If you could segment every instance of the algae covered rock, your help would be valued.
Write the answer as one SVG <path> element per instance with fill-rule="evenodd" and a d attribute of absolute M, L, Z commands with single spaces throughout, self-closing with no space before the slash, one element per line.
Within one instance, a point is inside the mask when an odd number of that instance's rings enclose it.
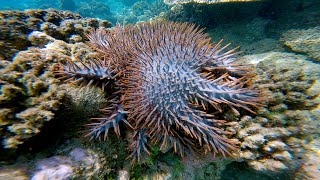
<path fill-rule="evenodd" d="M 104 164 L 103 166 L 104 157 L 93 152 L 87 149 L 79 148 L 79 147 L 71 150 L 68 154 L 64 155 L 60 155 L 54 156 L 44 159 L 38 160 L 35 164 L 35 170 L 31 178 L 32 180 L 47 179 L 63 179 L 84 178 L 91 178 L 98 175 L 98 173 L 102 171 L 101 168 L 105 168 Z"/>
<path fill-rule="evenodd" d="M 282 40 L 283 40 L 285 45 L 291 49 L 292 51 L 300 53 L 307 54 L 309 58 L 311 58 L 318 62 L 320 61 L 320 26 L 304 30 L 290 30 L 284 33 L 283 32 L 283 36 Z"/>
<path fill-rule="evenodd" d="M 7 166 L 2 166 L 0 169 L 0 179 L 17 179 L 21 180 L 28 179 L 36 180 L 49 179 L 110 179 L 110 178 L 114 179 L 119 168 L 126 163 L 125 159 L 128 154 L 122 149 L 125 147 L 125 143 L 117 141 L 113 141 L 97 143 L 96 144 L 84 143 L 81 139 L 73 138 L 58 146 L 53 149 L 50 155 L 41 152 L 34 155 L 33 158 L 27 161 L 23 160 L 18 161 L 11 165 Z"/>
<path fill-rule="evenodd" d="M 319 139 L 315 139 L 317 140 L 313 140 L 305 144 L 304 147 L 306 148 L 306 152 L 304 158 L 305 160 L 301 167 L 297 172 L 296 175 L 297 179 L 309 179 L 307 180 L 317 179 L 320 175 L 319 166 L 320 168 L 320 143 Z"/>
<path fill-rule="evenodd" d="M 183 179 L 197 179 L 201 180 L 210 179 L 219 179 L 223 176 L 223 172 L 227 166 L 229 164 L 234 161 L 230 158 L 214 157 L 210 154 L 207 155 L 199 158 L 194 158 L 196 157 L 189 156 L 182 160 L 184 167 L 184 172 L 179 176 Z"/>

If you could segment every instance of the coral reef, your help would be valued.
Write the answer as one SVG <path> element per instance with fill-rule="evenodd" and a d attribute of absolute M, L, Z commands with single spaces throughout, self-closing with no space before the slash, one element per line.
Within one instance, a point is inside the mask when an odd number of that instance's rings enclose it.
<path fill-rule="evenodd" d="M 318 20 L 320 16 L 320 12 L 319 11 L 320 5 L 317 0 L 300 1 L 292 0 L 285 1 L 265 0 L 261 1 L 242 2 L 222 3 L 217 3 L 209 4 L 197 3 L 177 4 L 172 6 L 163 16 L 166 19 L 173 21 L 186 22 L 193 22 L 209 29 L 221 26 L 222 29 L 218 32 L 223 34 L 224 31 L 229 31 L 230 28 L 236 30 L 236 26 L 242 25 L 243 31 L 238 30 L 235 34 L 240 32 L 243 34 L 247 34 L 244 28 L 246 24 L 252 25 L 250 21 L 256 18 L 261 18 L 268 22 L 267 23 L 264 31 L 258 30 L 254 32 L 265 33 L 268 38 L 277 39 L 285 32 L 292 29 L 300 29 L 313 28 L 318 26 Z"/>
<path fill-rule="evenodd" d="M 143 22 L 151 20 L 159 19 L 163 19 L 164 14 L 168 11 L 169 7 L 168 5 L 164 4 L 162 0 L 157 0 L 153 2 L 141 1 L 139 1 L 135 2 L 132 6 L 128 7 L 125 7 L 121 12 L 114 14 L 113 15 L 117 22 L 121 22 L 125 21 L 127 23 L 134 24 L 138 22 Z"/>
<path fill-rule="evenodd" d="M 132 16 L 127 16 L 125 17 L 129 22 L 134 23 L 134 22 L 147 21 L 153 19 L 161 18 L 162 14 L 163 14 L 168 10 L 168 6 L 161 1 L 162 0 L 158 0 L 152 3 L 148 3 L 145 1 L 139 1 L 132 5 Z"/>
<path fill-rule="evenodd" d="M 74 1 L 72 0 L 59 0 L 60 6 L 61 9 L 66 10 L 74 11 L 76 9 L 76 5 Z"/>
<path fill-rule="evenodd" d="M 258 55 L 245 56 L 246 63 L 252 63 L 256 64 L 258 74 L 256 84 L 259 86 L 267 86 L 271 96 L 267 107 L 259 109 L 256 117 L 244 116 L 238 123 L 238 127 L 233 131 L 237 131 L 236 136 L 241 142 L 241 150 L 239 153 L 239 158 L 245 160 L 252 168 L 265 173 L 287 171 L 293 172 L 304 160 L 300 160 L 304 155 L 305 148 L 303 148 L 304 142 L 317 137 L 320 132 L 317 124 L 320 117 L 319 109 L 320 99 L 319 80 L 320 74 L 319 70 L 320 66 L 307 60 L 305 56 L 294 55 L 287 53 L 270 52 Z"/>
<path fill-rule="evenodd" d="M 218 41 L 222 38 L 226 41 L 240 46 L 240 50 L 245 54 L 256 54 L 274 51 L 286 51 L 283 42 L 279 41 L 282 35 L 289 36 L 291 35 L 286 32 L 292 32 L 292 28 L 297 31 L 300 29 L 310 29 L 309 32 L 311 36 L 311 29 L 315 30 L 318 24 L 320 4 L 316 0 L 300 1 L 289 0 L 291 1 L 264 1 L 240 3 L 224 3 L 208 5 L 198 4 L 191 4 L 175 5 L 167 12 L 162 16 L 173 21 L 189 22 L 193 22 L 205 27 L 207 31 L 213 39 L 214 43 Z M 281 41 L 285 41 L 283 37 Z"/>
<path fill-rule="evenodd" d="M 81 61 L 79 63 L 70 61 L 66 65 L 60 64 L 55 73 L 67 82 L 76 83 L 99 84 L 103 86 L 112 82 L 113 89 L 110 94 L 113 104 L 102 110 L 107 114 L 101 118 L 93 118 L 99 121 L 91 124 L 91 131 L 86 135 L 106 139 L 110 128 L 114 128 L 115 133 L 120 137 L 120 129 L 118 123 L 123 122 L 135 131 L 132 135 L 130 148 L 132 152 L 131 157 L 139 162 L 144 153 L 151 154 L 148 150 L 148 144 L 161 144 L 160 151 L 169 147 L 174 147 L 174 152 L 184 156 L 185 152 L 213 152 L 214 155 L 220 153 L 224 156 L 234 149 L 237 141 L 223 137 L 230 133 L 220 128 L 228 124 L 218 115 L 213 115 L 208 109 L 217 114 L 224 114 L 229 108 L 231 113 L 240 114 L 236 108 L 241 108 L 253 113 L 252 107 L 260 106 L 264 98 L 259 98 L 259 91 L 249 86 L 250 68 L 245 65 L 234 64 L 237 59 L 231 57 L 237 54 L 234 48 L 224 53 L 223 51 L 228 45 L 221 47 L 221 41 L 215 45 L 211 45 L 209 38 L 193 25 L 168 22 L 152 22 L 139 25 L 122 27 L 118 24 L 110 33 L 102 30 L 93 31 L 88 36 L 90 40 L 90 45 L 98 51 L 102 58 L 100 63 L 92 59 L 88 64 Z"/>
<path fill-rule="evenodd" d="M 16 2 L 14 7 L 9 7 L 12 3 L 7 6 L 2 3 L 0 9 L 26 10 L 31 9 L 47 9 L 52 8 L 57 9 L 53 11 L 61 10 L 65 11 L 68 10 L 77 13 L 83 17 L 90 18 L 98 18 L 102 20 L 108 20 L 114 24 L 118 22 L 135 23 L 139 21 L 145 21 L 160 15 L 164 13 L 168 10 L 168 5 L 164 4 L 162 0 L 152 0 L 148 1 L 144 0 L 138 1 L 132 1 L 129 6 L 123 4 L 119 1 L 86 0 L 77 1 L 71 0 L 61 0 L 57 1 L 47 0 L 30 0 L 26 5 L 22 2 Z M 69 18 L 65 18 L 65 15 L 56 14 L 64 19 L 71 19 Z M 45 22 L 41 16 L 40 16 L 34 18 L 39 19 Z M 10 14 L 13 16 L 18 16 L 13 13 Z M 79 23 L 84 27 L 83 23 Z M 25 16 L 28 18 L 29 14 Z M 32 29 L 35 30 L 40 30 L 38 29 Z M 52 11 L 52 9 L 48 11 Z M 83 22 L 85 21 L 83 18 Z M 54 24 L 58 26 L 58 24 Z M 25 22 L 28 23 L 28 21 Z"/>
<path fill-rule="evenodd" d="M 196 159 L 188 154 L 182 159 L 173 154 L 175 148 L 169 144 L 159 149 L 145 131 L 133 133 L 124 130 L 126 123 L 115 124 L 116 133 L 108 133 L 108 141 L 88 141 L 83 136 L 89 128 L 82 126 L 89 122 L 89 117 L 98 117 L 103 113 L 118 113 L 113 122 L 128 120 L 128 108 L 115 102 L 124 101 L 117 95 L 122 94 L 114 83 L 122 79 L 121 75 L 110 79 L 110 83 L 105 86 L 100 79 L 96 79 L 91 83 L 106 89 L 71 86 L 57 81 L 49 70 L 54 70 L 53 63 L 62 63 L 66 68 L 76 64 L 80 69 L 73 67 L 74 74 L 69 76 L 80 80 L 82 75 L 75 75 L 79 70 L 89 74 L 85 66 L 92 70 L 97 70 L 95 66 L 98 54 L 83 43 L 89 39 L 83 34 L 98 27 L 111 27 L 110 22 L 93 19 L 83 19 L 79 15 L 55 10 L 38 10 L 1 12 L 0 44 L 0 125 L 1 143 L 15 149 L 0 149 L 0 179 L 29 179 L 37 174 L 47 178 L 57 174 L 57 169 L 70 169 L 62 176 L 79 179 L 103 179 L 119 177 L 133 178 L 230 179 L 315 179 L 319 176 L 319 121 L 320 117 L 319 102 L 319 65 L 310 61 L 319 61 L 316 49 L 320 3 L 316 0 L 296 1 L 272 1 L 261 2 L 205 4 L 180 4 L 172 6 L 168 13 L 161 13 L 160 18 L 168 18 L 172 20 L 193 22 L 205 26 L 213 41 L 217 42 L 222 38 L 227 42 L 241 46 L 240 50 L 253 55 L 242 58 L 245 64 L 254 63 L 258 75 L 250 82 L 259 89 L 267 88 L 270 99 L 266 107 L 259 107 L 255 115 L 238 108 L 239 114 L 234 114 L 230 108 L 226 107 L 227 113 L 214 114 L 215 117 L 232 123 L 218 128 L 232 133 L 223 137 L 238 139 L 239 152 L 231 153 L 235 158 L 214 157 L 209 154 Z M 150 18 L 147 3 L 140 2 L 127 8 L 121 17 L 114 17 L 131 23 Z M 127 148 L 131 137 L 137 144 L 129 144 L 130 149 L 140 149 L 143 158 L 143 150 L 149 151 L 151 155 L 144 159 L 144 163 L 130 167 L 125 159 L 129 154 Z M 31 0 L 28 6 L 15 8 L 38 7 L 39 2 L 45 7 L 58 7 L 56 1 Z M 265 53 L 271 51 L 290 51 L 284 48 L 283 43 L 293 51 L 308 55 L 309 60 L 306 56 L 275 52 Z M 84 156 L 83 161 L 77 161 L 69 153 L 75 150 Z M 53 162 L 50 166 L 36 168 L 36 162 Z M 85 145 L 69 145 L 73 137 Z M 37 147 L 49 143 L 49 149 L 41 149 Z M 113 107 L 102 112 L 97 111 L 102 107 Z M 89 77 L 81 82 L 88 85 L 91 79 Z M 110 69 L 114 66 L 102 70 L 115 75 Z M 211 113 L 216 111 L 212 107 L 205 112 Z M 66 166 L 51 160 L 56 158 Z M 124 16 L 125 12 L 131 14 L 130 18 Z M 128 50 L 131 46 L 126 49 L 120 48 L 115 51 Z M 127 121 L 131 126 L 136 127 L 131 121 Z M 111 54 L 102 54 L 108 58 Z M 12 74 L 8 71 L 14 67 Z M 122 138 L 117 140 L 119 133 Z M 108 3 L 109 8 L 115 8 Z M 144 142 L 149 145 L 143 147 Z"/>
<path fill-rule="evenodd" d="M 214 158 L 209 154 L 199 158 L 195 158 L 191 156 L 184 158 L 182 161 L 185 171 L 182 172 L 184 173 L 181 173 L 181 179 L 219 179 L 224 176 L 223 175 L 222 173 L 226 166 L 233 161 L 231 158 Z"/>
<path fill-rule="evenodd" d="M 207 33 L 211 36 L 214 42 L 217 42 L 221 38 L 233 44 L 236 44 L 240 46 L 240 50 L 242 51 L 242 55 L 253 54 L 258 54 L 273 51 L 284 51 L 283 44 L 278 41 L 277 39 L 268 37 L 266 33 L 265 33 L 269 26 L 270 20 L 259 17 L 258 18 L 236 21 L 238 22 L 227 22 L 219 24 L 217 27 L 208 29 Z"/>
<path fill-rule="evenodd" d="M 246 20 L 251 20 L 254 15 L 258 15 L 260 11 L 264 8 L 266 2 L 262 1 L 253 1 L 249 2 L 242 3 L 244 2 L 227 3 L 209 4 L 195 3 L 179 4 L 175 5 L 168 10 L 163 16 L 167 19 L 173 21 L 186 22 L 190 22 L 195 23 L 207 28 L 210 27 L 214 27 L 226 23 L 231 22 L 235 23 L 238 22 L 242 22 Z"/>
<path fill-rule="evenodd" d="M 171 4 L 178 4 L 195 3 L 199 3 L 210 4 L 227 3 L 232 3 L 236 2 L 237 3 L 246 2 L 250 2 L 253 0 L 165 0 L 163 1 L 167 4 L 173 5 Z"/>
<path fill-rule="evenodd" d="M 262 17 L 272 20 L 268 25 L 265 33 L 271 38 L 279 38 L 288 31 L 291 32 L 291 30 L 308 29 L 313 28 L 319 26 L 318 20 L 320 16 L 319 10 L 320 6 L 319 2 L 316 0 L 297 1 L 293 0 L 287 1 L 270 1 L 265 8 L 258 14 Z"/>
<path fill-rule="evenodd" d="M 59 109 L 60 103 L 64 96 L 64 91 L 61 91 L 57 84 L 57 80 L 53 78 L 53 74 L 49 70 L 49 64 L 54 62 L 54 59 L 48 59 L 36 49 L 29 49 L 31 50 L 19 52 L 13 60 L 12 62 L 7 62 L 6 66 L 0 69 L 1 74 L 0 78 L 1 84 L 0 96 L 1 112 L 1 135 L 3 139 L 3 144 L 5 148 L 15 148 L 31 137 L 40 132 L 40 128 L 47 122 L 52 120 L 55 112 Z M 3 63 L 6 61 L 0 61 Z"/>
<path fill-rule="evenodd" d="M 114 20 L 109 7 L 107 4 L 101 2 L 95 1 L 91 1 L 89 2 L 80 2 L 77 9 L 75 11 L 82 15 L 84 17 L 91 17 L 103 19 L 107 19 L 110 21 L 114 22 L 116 20 Z"/>
<path fill-rule="evenodd" d="M 97 19 L 89 18 L 86 19 L 81 17 L 79 14 L 74 14 L 70 12 L 66 11 L 60 11 L 51 9 L 49 10 L 38 10 L 16 11 L 2 11 L 0 14 L 0 22 L 2 25 L 0 28 L 1 37 L 0 35 L 0 59 L 6 60 L 10 60 L 17 51 L 26 50 L 31 44 L 27 37 L 30 32 L 35 31 L 42 31 L 56 39 L 62 40 L 66 42 L 74 42 L 75 38 L 73 37 L 77 36 L 77 42 L 84 42 L 88 40 L 83 35 L 93 29 L 101 27 L 107 28 L 111 26 L 111 23 L 105 21 L 98 21 Z"/>
<path fill-rule="evenodd" d="M 320 61 L 320 49 L 319 51 L 320 43 L 320 38 L 319 40 L 320 34 L 320 26 L 319 26 L 305 30 L 290 30 L 284 33 L 283 34 L 282 40 L 286 46 L 290 48 L 292 51 L 306 54 L 315 61 Z"/>
<path fill-rule="evenodd" d="M 90 92 L 85 90 L 86 94 L 75 92 L 70 87 L 58 86 L 59 81 L 55 79 L 51 71 L 55 63 L 68 61 L 66 59 L 72 59 L 76 60 L 81 59 L 85 61 L 92 58 L 96 55 L 88 46 L 82 43 L 69 44 L 63 41 L 54 39 L 53 37 L 49 36 L 42 32 L 34 31 L 28 36 L 28 41 L 34 46 L 25 51 L 21 51 L 10 61 L 1 60 L 0 73 L 1 71 L 0 79 L 1 87 L 0 91 L 1 117 L 0 121 L 2 142 L 5 148 L 16 148 L 36 135 L 40 133 L 42 128 L 47 124 L 52 124 L 52 120 L 57 121 L 56 113 L 61 109 L 61 104 L 70 96 L 80 102 L 79 96 L 85 97 L 89 97 Z M 99 109 L 99 104 L 105 103 L 104 96 L 100 94 L 101 98 L 93 101 L 95 107 Z M 94 115 L 93 112 L 98 112 L 91 109 L 88 115 Z M 77 93 L 78 97 L 73 95 Z"/>
<path fill-rule="evenodd" d="M 78 88 L 74 86 L 59 85 L 59 81 L 54 78 L 52 71 L 56 63 L 70 60 L 79 61 L 79 59 L 86 61 L 95 57 L 96 53 L 91 50 L 87 45 L 81 42 L 73 43 L 69 44 L 65 42 L 54 38 L 42 32 L 34 31 L 29 34 L 28 39 L 33 46 L 25 51 L 21 51 L 10 61 L 1 60 L 0 63 L 0 106 L 1 104 L 0 113 L 0 130 L 3 145 L 0 151 L 2 155 L 0 160 L 1 164 L 16 163 L 11 166 L 3 166 L 0 171 L 0 177 L 8 179 L 8 173 L 11 173 L 11 177 L 21 179 L 53 178 L 78 177 L 88 178 L 95 177 L 100 177 L 102 180 L 106 175 L 115 174 L 124 161 L 127 156 L 126 152 L 116 148 L 124 148 L 125 142 L 115 142 L 111 140 L 107 142 L 83 145 L 79 146 L 86 149 L 76 149 L 74 144 L 68 144 L 72 138 L 84 136 L 81 132 L 83 125 L 87 123 L 90 117 L 99 115 L 99 109 L 107 103 L 103 91 L 96 88 Z M 63 142 L 68 139 L 63 145 L 66 150 L 60 150 L 61 148 L 54 147 L 50 152 L 46 152 L 47 145 L 55 144 L 62 140 Z M 38 164 L 39 157 L 34 157 L 32 149 L 44 151 L 39 153 L 42 160 Z M 47 159 L 43 159 L 44 156 L 52 156 L 53 150 L 57 155 Z M 18 156 L 20 161 L 15 161 Z M 73 152 L 69 149 L 75 149 Z M 79 154 L 84 156 L 78 157 Z M 79 141 L 82 143 L 87 141 Z"/>

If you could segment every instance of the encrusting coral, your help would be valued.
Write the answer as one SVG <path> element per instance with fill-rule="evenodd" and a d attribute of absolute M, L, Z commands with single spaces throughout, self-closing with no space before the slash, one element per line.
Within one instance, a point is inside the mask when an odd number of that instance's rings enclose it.
<path fill-rule="evenodd" d="M 120 129 L 118 123 L 122 121 L 134 130 L 130 146 L 133 160 L 141 161 L 142 154 L 149 153 L 148 144 L 160 144 L 160 150 L 169 147 L 173 147 L 175 152 L 183 156 L 186 150 L 193 152 L 213 152 L 214 155 L 220 153 L 224 156 L 236 148 L 237 140 L 224 137 L 230 133 L 222 128 L 230 124 L 225 120 L 221 120 L 218 114 L 228 109 L 235 113 L 240 114 L 236 108 L 241 108 L 253 113 L 252 107 L 260 106 L 265 99 L 260 96 L 260 91 L 253 88 L 249 83 L 252 74 L 249 66 L 236 64 L 233 56 L 239 53 L 234 49 L 224 52 L 228 45 L 221 47 L 221 42 L 214 45 L 210 43 L 210 38 L 194 25 L 186 23 L 160 22 L 151 22 L 133 26 L 120 26 L 119 24 L 108 32 L 100 29 L 91 32 L 88 36 L 90 45 L 100 53 L 101 59 L 87 62 L 82 61 L 78 62 L 69 61 L 67 65 L 59 64 L 54 72 L 68 83 L 83 83 L 101 85 L 105 88 L 110 97 L 112 104 L 103 110 L 106 116 L 93 119 L 98 121 L 89 125 L 91 129 L 87 136 L 107 139 L 109 128 L 113 127 L 116 134 L 120 136 Z"/>

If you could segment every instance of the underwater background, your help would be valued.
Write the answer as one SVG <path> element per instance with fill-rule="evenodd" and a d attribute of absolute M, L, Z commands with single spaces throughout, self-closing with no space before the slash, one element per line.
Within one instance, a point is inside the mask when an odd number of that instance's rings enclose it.
<path fill-rule="evenodd" d="M 259 179 L 263 180 L 284 179 L 319 179 L 320 175 L 320 20 L 320 0 L 144 0 L 0 0 L 0 180 L 15 179 L 19 180 L 28 179 L 197 179 Z M 100 80 L 94 79 L 93 84 L 97 81 L 97 86 L 92 86 L 89 78 L 82 86 L 73 81 L 82 78 L 76 71 L 87 73 L 85 69 L 109 71 L 113 67 L 93 60 L 101 57 L 115 59 L 132 50 L 135 46 L 147 48 L 143 42 L 127 40 L 127 37 L 137 37 L 127 32 L 139 33 L 139 28 L 158 27 L 169 36 L 179 30 L 181 23 L 187 22 L 204 29 L 202 33 L 206 33 L 209 40 L 194 48 L 202 47 L 206 45 L 211 48 L 223 39 L 218 49 L 223 49 L 226 44 L 231 43 L 223 52 L 213 51 L 215 56 L 228 59 L 216 66 L 226 69 L 212 68 L 206 69 L 198 76 L 202 78 L 208 72 L 213 83 L 222 78 L 221 86 L 235 84 L 234 88 L 248 88 L 259 89 L 259 97 L 253 90 L 246 94 L 247 99 L 256 98 L 247 102 L 230 103 L 225 95 L 223 102 L 226 106 L 209 105 L 192 98 L 192 103 L 197 105 L 194 112 L 202 110 L 217 119 L 225 121 L 217 131 L 223 138 L 236 141 L 236 150 L 225 156 L 221 150 L 217 153 L 201 153 L 197 155 L 187 151 L 181 157 L 177 149 L 178 143 L 171 139 L 169 144 L 153 143 L 151 133 L 147 130 L 145 135 L 132 130 L 122 118 L 132 123 L 127 111 L 128 107 L 117 104 L 120 99 L 116 83 L 105 89 L 101 88 Z M 102 117 L 110 109 L 99 110 L 107 107 L 113 107 L 117 118 L 101 130 L 95 131 L 96 127 L 91 118 Z M 181 35 L 177 35 L 173 41 L 177 44 L 188 47 L 191 38 L 183 44 L 189 33 L 190 37 L 199 38 L 191 32 L 181 30 Z M 191 144 L 197 150 L 207 142 L 194 141 L 185 131 L 178 135 L 188 137 L 181 149 L 189 149 L 186 145 Z M 139 162 L 132 162 L 132 152 L 144 150 L 144 144 L 146 149 Z M 146 122 L 155 111 L 151 108 L 137 117 L 145 117 Z M 93 29 L 102 29 L 115 34 L 110 36 L 102 31 L 95 36 Z M 229 63 L 229 55 L 236 58 L 236 64 Z M 132 76 L 122 78 L 119 82 L 130 81 Z M 156 27 L 145 22 L 161 22 Z M 93 41 L 102 37 L 109 41 Z M 243 76 L 243 71 L 250 71 L 250 75 Z M 121 66 L 133 66 L 140 63 L 134 63 Z M 63 81 L 61 75 L 71 79 Z M 110 84 L 118 80 L 115 75 Z M 103 54 L 100 49 L 112 52 Z M 105 130 L 109 136 L 104 140 Z M 161 136 L 155 140 L 164 141 Z M 157 48 L 163 48 L 159 42 Z M 120 91 L 129 91 L 130 87 Z M 87 133 L 91 130 L 98 133 Z M 178 23 L 173 25 L 168 22 Z"/>

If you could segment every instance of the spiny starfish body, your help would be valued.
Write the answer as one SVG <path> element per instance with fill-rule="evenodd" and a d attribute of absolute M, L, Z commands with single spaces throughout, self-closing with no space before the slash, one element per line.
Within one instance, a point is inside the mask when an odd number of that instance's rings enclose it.
<path fill-rule="evenodd" d="M 119 24 L 108 32 L 101 30 L 92 31 L 88 36 L 90 46 L 99 52 L 101 56 L 101 62 L 92 61 L 87 64 L 71 62 L 62 66 L 55 72 L 68 82 L 76 83 L 80 81 L 104 86 L 108 83 L 113 83 L 114 89 L 112 96 L 111 105 L 103 110 L 107 114 L 101 118 L 95 118 L 99 122 L 90 124 L 91 130 L 88 136 L 99 137 L 103 134 L 105 139 L 111 126 L 119 137 L 120 129 L 118 123 L 122 121 L 134 131 L 130 146 L 132 159 L 139 161 L 144 151 L 149 154 L 147 143 L 160 144 L 160 150 L 171 145 L 175 152 L 183 156 L 186 150 L 191 151 L 220 153 L 224 156 L 232 150 L 236 149 L 234 140 L 226 138 L 225 135 L 230 133 L 220 128 L 226 125 L 226 121 L 218 119 L 211 112 L 223 113 L 227 108 L 237 112 L 238 107 L 254 113 L 251 108 L 259 106 L 262 101 L 259 91 L 252 88 L 248 82 L 252 74 L 249 66 L 236 64 L 233 56 L 239 53 L 234 49 L 224 52 L 228 45 L 221 47 L 221 41 L 215 45 L 211 43 L 211 39 L 203 31 L 188 23 L 158 22 L 151 22 L 132 26 L 120 26 Z"/>

